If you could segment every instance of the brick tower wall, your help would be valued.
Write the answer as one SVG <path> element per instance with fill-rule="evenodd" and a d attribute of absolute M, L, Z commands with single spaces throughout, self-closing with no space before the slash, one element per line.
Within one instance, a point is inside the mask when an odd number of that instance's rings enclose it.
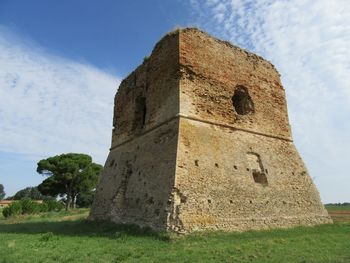
<path fill-rule="evenodd" d="M 272 64 L 253 54 L 211 37 L 200 31 L 186 28 L 180 34 L 180 70 L 182 74 L 180 82 L 180 114 L 179 143 L 176 172 L 175 187 L 183 197 L 183 202 L 177 204 L 178 215 L 177 224 L 172 227 L 178 231 L 188 231 L 206 229 L 242 230 L 275 227 L 285 227 L 301 224 L 314 224 L 331 222 L 320 200 L 319 194 L 307 171 L 292 141 L 286 106 L 285 94 L 277 72 Z M 246 89 L 248 97 L 241 97 L 243 107 L 233 105 L 235 90 Z"/>
<path fill-rule="evenodd" d="M 168 201 L 174 184 L 176 155 L 178 138 L 178 120 L 177 116 L 179 109 L 178 34 L 171 34 L 157 44 L 149 58 L 145 58 L 144 63 L 122 81 L 115 98 L 112 139 L 112 146 L 99 181 L 96 194 L 89 219 L 106 219 L 118 223 L 138 224 L 142 226 L 149 226 L 156 229 L 165 229 L 168 221 Z"/>
<path fill-rule="evenodd" d="M 181 232 L 210 229 L 235 230 L 260 229 L 274 227 L 287 227 L 300 224 L 309 225 L 332 222 L 320 200 L 319 194 L 293 143 L 288 119 L 285 95 L 278 73 L 272 64 L 258 56 L 210 36 L 196 29 L 184 29 L 170 33 L 157 43 L 150 57 L 121 83 L 115 99 L 112 139 L 112 145 L 100 179 L 89 219 L 102 219 L 120 223 L 136 224 L 162 230 Z"/>

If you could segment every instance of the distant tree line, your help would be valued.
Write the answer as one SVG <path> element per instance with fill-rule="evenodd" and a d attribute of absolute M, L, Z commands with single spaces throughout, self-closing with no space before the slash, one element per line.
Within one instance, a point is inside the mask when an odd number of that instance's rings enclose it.
<path fill-rule="evenodd" d="M 1 183 L 0 185 L 0 200 L 2 200 L 5 196 L 6 194 L 4 190 L 4 187 Z"/>
<path fill-rule="evenodd" d="M 43 195 L 38 189 L 38 187 L 27 187 L 23 189 L 16 192 L 14 196 L 7 197 L 6 200 L 20 200 L 26 198 L 32 199 L 35 200 L 51 200 L 55 198 L 51 196 Z"/>
<path fill-rule="evenodd" d="M 349 202 L 345 202 L 343 203 L 332 203 L 324 204 L 327 206 L 350 206 L 350 203 Z"/>

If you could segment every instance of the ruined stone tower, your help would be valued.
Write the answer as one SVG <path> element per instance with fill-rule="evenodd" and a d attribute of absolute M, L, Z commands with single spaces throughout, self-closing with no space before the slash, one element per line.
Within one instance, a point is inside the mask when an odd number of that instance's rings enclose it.
<path fill-rule="evenodd" d="M 180 232 L 208 229 L 237 230 L 258 229 L 327 223 L 332 222 L 320 201 L 319 194 L 307 171 L 293 143 L 287 113 L 285 94 L 278 73 L 272 64 L 260 57 L 196 29 L 182 29 L 169 34 L 157 43 L 150 57 L 121 83 L 115 99 L 112 140 L 111 148 L 97 190 L 90 217 L 92 219 L 106 219 L 118 223 L 128 223 L 151 227 L 158 230 L 169 230 Z"/>

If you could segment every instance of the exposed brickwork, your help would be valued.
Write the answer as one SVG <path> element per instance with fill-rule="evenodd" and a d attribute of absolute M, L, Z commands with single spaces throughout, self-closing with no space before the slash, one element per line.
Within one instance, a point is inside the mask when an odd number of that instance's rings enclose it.
<path fill-rule="evenodd" d="M 115 100 L 114 127 L 112 138 L 112 147 L 100 180 L 90 217 L 92 219 L 106 219 L 119 223 L 132 223 L 160 230 L 169 230 L 185 233 L 197 230 L 213 229 L 232 230 L 264 229 L 274 227 L 287 227 L 300 224 L 311 225 L 332 222 L 321 203 L 318 192 L 293 144 L 287 113 L 285 94 L 278 73 L 272 64 L 258 56 L 210 36 L 196 29 L 183 29 L 168 34 L 157 44 L 150 57 L 121 83 Z"/>

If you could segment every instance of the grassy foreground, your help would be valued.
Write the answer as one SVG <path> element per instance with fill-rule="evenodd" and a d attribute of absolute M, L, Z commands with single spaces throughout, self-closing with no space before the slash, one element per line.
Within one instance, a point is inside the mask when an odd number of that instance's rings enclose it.
<path fill-rule="evenodd" d="M 350 262 L 350 222 L 337 222 L 333 225 L 325 225 L 314 227 L 299 227 L 285 230 L 255 231 L 240 233 L 226 233 L 218 232 L 195 234 L 184 237 L 176 237 L 165 234 L 156 234 L 146 230 L 141 230 L 134 227 L 123 227 L 105 223 L 96 223 L 84 221 L 89 210 L 82 209 L 69 212 L 49 213 L 12 219 L 5 219 L 0 217 L 0 263 L 11 262 L 115 262 L 257 262 L 261 263 L 268 262 Z"/>

